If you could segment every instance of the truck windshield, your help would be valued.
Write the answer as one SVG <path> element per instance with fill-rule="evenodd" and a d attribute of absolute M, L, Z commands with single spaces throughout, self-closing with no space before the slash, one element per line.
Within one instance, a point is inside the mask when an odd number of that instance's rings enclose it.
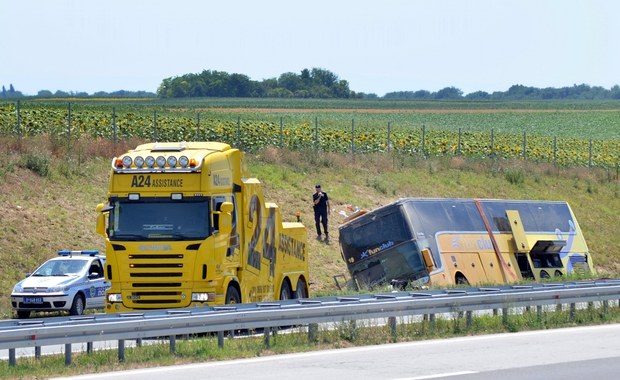
<path fill-rule="evenodd" d="M 137 241 L 160 240 L 201 240 L 210 235 L 209 210 L 209 198 L 201 197 L 191 199 L 177 200 L 154 198 L 143 198 L 138 201 L 131 201 L 127 199 L 110 200 L 109 226 L 108 233 L 111 241 Z"/>

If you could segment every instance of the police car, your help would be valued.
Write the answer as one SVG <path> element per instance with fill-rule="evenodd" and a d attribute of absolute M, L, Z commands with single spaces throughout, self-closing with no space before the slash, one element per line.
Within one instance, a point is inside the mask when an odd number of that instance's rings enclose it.
<path fill-rule="evenodd" d="M 68 311 L 70 315 L 82 315 L 85 309 L 103 307 L 105 294 L 110 285 L 104 278 L 104 271 L 105 257 L 95 250 L 86 250 L 84 251 L 59 251 L 58 256 L 46 262 L 14 286 L 11 296 L 12 308 L 16 311 L 18 318 L 28 318 L 33 311 Z"/>

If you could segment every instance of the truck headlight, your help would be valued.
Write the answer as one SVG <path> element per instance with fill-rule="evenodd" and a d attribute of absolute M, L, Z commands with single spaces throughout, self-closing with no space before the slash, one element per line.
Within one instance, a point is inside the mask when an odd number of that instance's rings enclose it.
<path fill-rule="evenodd" d="M 122 295 L 119 293 L 113 293 L 107 295 L 107 299 L 109 303 L 117 303 L 122 302 Z"/>
<path fill-rule="evenodd" d="M 206 293 L 192 293 L 192 297 L 191 301 L 194 302 L 207 302 L 210 300 L 214 300 L 215 298 L 215 293 L 208 293 L 204 292 Z"/>

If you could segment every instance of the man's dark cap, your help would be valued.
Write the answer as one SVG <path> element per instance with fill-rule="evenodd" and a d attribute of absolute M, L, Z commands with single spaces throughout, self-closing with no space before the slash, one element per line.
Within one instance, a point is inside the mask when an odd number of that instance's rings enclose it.
<path fill-rule="evenodd" d="M 321 186 L 322 185 L 319 184 L 315 185 L 315 188 L 321 188 Z"/>

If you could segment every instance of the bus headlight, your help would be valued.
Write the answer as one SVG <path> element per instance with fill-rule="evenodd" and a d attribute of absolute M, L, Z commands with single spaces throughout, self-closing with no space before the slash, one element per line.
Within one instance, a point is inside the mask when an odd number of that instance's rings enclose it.
<path fill-rule="evenodd" d="M 119 293 L 111 293 L 113 294 L 108 294 L 107 298 L 109 303 L 117 303 L 122 302 L 122 295 Z"/>
<path fill-rule="evenodd" d="M 192 302 L 207 302 L 210 300 L 215 300 L 215 293 L 192 293 Z"/>

